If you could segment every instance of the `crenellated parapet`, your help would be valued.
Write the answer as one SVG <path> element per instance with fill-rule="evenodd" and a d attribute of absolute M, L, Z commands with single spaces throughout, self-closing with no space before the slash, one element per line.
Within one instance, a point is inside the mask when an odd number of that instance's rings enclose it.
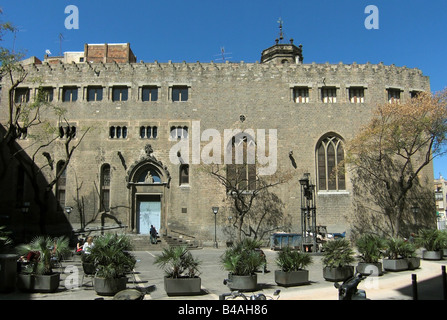
<path fill-rule="evenodd" d="M 80 83 L 102 79 L 115 81 L 120 78 L 122 81 L 145 78 L 165 78 L 180 76 L 194 81 L 200 77 L 254 78 L 258 80 L 263 77 L 267 79 L 278 77 L 289 80 L 298 78 L 319 81 L 324 77 L 342 82 L 357 79 L 379 79 L 390 83 L 404 81 L 409 81 L 426 85 L 428 81 L 428 77 L 424 75 L 421 70 L 416 68 L 400 67 L 394 65 L 374 64 L 369 63 L 363 64 L 354 63 L 350 64 L 331 64 L 327 63 L 321 64 L 314 63 L 306 64 L 267 64 L 238 62 L 240 63 L 203 63 L 199 62 L 193 63 L 174 63 L 170 62 L 162 63 L 157 61 L 150 63 L 97 63 L 58 63 L 54 64 L 44 63 L 25 66 L 31 78 L 41 77 L 45 82 L 54 81 L 65 81 L 76 80 Z"/>

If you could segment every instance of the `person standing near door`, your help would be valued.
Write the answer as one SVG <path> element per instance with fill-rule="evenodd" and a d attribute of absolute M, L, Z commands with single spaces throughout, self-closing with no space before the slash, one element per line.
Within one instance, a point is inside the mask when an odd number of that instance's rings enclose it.
<path fill-rule="evenodd" d="M 152 225 L 151 224 L 150 233 L 150 239 L 152 244 L 157 244 L 157 233 L 156 228 Z"/>

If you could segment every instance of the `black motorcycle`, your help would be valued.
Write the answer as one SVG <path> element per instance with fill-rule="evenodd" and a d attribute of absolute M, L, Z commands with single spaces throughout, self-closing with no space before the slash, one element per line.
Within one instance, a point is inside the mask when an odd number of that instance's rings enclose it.
<path fill-rule="evenodd" d="M 337 282 L 333 285 L 338 289 L 339 295 L 339 300 L 367 300 L 365 291 L 357 288 L 359 284 L 362 280 L 366 279 L 366 276 L 362 276 L 361 274 L 356 274 L 355 276 L 351 277 L 344 281 L 341 285 Z"/>

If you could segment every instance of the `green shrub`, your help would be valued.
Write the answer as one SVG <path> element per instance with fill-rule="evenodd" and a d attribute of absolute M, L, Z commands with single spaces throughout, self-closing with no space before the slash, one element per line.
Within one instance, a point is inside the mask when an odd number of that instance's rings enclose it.
<path fill-rule="evenodd" d="M 53 263 L 52 259 L 53 257 L 59 259 L 70 251 L 69 246 L 69 240 L 64 237 L 58 237 L 54 238 L 49 236 L 36 236 L 30 243 L 17 246 L 17 253 L 25 257 L 31 252 L 33 252 L 33 258 L 26 267 L 25 272 L 29 273 L 45 275 L 52 274 Z"/>
<path fill-rule="evenodd" d="M 424 229 L 419 232 L 414 241 L 420 246 L 424 248 L 429 251 L 438 251 L 446 247 L 447 242 L 446 233 L 436 229 Z"/>
<path fill-rule="evenodd" d="M 356 246 L 360 254 L 360 258 L 363 262 L 370 263 L 377 263 L 384 253 L 385 247 L 385 239 L 377 235 L 369 234 L 363 234 L 356 242 Z"/>
<path fill-rule="evenodd" d="M 170 247 L 164 249 L 162 253 L 156 257 L 154 263 L 164 270 L 167 277 L 174 278 L 179 278 L 184 277 L 193 278 L 199 275 L 199 267 L 201 263 L 198 259 L 194 258 L 189 250 L 185 247 Z"/>
<path fill-rule="evenodd" d="M 389 259 L 395 259 L 406 258 L 414 256 L 416 249 L 415 245 L 401 238 L 392 237 L 385 240 L 385 251 L 384 256 Z"/>
<path fill-rule="evenodd" d="M 251 275 L 255 273 L 259 268 L 265 264 L 265 257 L 261 255 L 260 251 L 255 250 L 260 247 L 260 242 L 247 238 L 240 242 L 236 243 L 231 247 L 226 249 L 224 253 L 221 257 L 221 262 L 224 268 L 225 269 L 234 275 L 245 276 Z"/>
<path fill-rule="evenodd" d="M 291 250 L 288 246 L 282 250 L 283 251 L 278 252 L 276 262 L 277 266 L 283 271 L 286 272 L 302 270 L 312 263 L 312 258 L 309 254 L 300 252 L 295 250 Z"/>
<path fill-rule="evenodd" d="M 336 240 L 327 242 L 323 247 L 323 263 L 325 267 L 329 267 L 333 268 L 346 266 L 349 265 L 355 261 L 354 256 L 354 252 L 352 248 L 349 240 L 345 239 Z"/>
<path fill-rule="evenodd" d="M 105 235 L 95 238 L 93 247 L 91 248 L 88 260 L 93 262 L 97 270 L 96 276 L 108 279 L 123 277 L 134 268 L 136 261 L 135 257 L 129 252 L 133 249 L 131 241 L 129 237 L 125 235 L 105 234 Z"/>

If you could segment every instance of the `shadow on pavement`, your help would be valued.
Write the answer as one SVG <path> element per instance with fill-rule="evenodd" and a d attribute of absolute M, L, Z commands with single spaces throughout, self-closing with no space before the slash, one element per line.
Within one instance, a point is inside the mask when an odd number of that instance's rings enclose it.
<path fill-rule="evenodd" d="M 417 300 L 444 300 L 443 285 L 442 275 L 422 281 L 417 281 Z M 410 285 L 403 287 L 397 290 L 402 294 L 413 298 L 413 286 L 411 283 Z"/>

